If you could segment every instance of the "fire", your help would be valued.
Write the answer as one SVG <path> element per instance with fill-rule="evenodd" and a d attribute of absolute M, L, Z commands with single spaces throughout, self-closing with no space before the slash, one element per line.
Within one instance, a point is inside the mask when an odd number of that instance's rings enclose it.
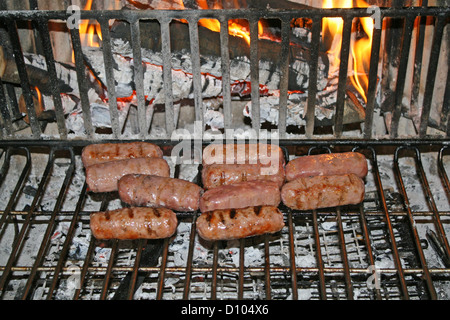
<path fill-rule="evenodd" d="M 368 79 L 367 72 L 369 68 L 370 57 L 372 40 L 374 25 L 373 19 L 369 17 L 364 17 L 359 19 L 365 33 L 364 37 L 357 39 L 352 37 L 350 46 L 351 50 L 351 57 L 353 74 L 350 78 L 353 85 L 367 103 L 366 93 L 368 85 Z M 341 44 L 343 24 L 342 18 L 324 18 L 322 32 L 324 38 L 328 37 L 332 39 L 330 47 L 327 52 L 330 58 L 330 75 L 339 70 Z M 340 8 L 353 8 L 353 0 L 340 1 Z M 332 0 L 325 0 L 323 4 L 323 8 L 336 8 Z M 356 0 L 357 7 L 368 7 L 368 4 L 363 0 Z"/>
<path fill-rule="evenodd" d="M 79 27 L 79 32 L 81 37 L 81 41 L 82 45 L 93 47 L 100 47 L 100 42 L 102 39 L 101 29 L 100 25 L 97 21 L 83 20 Z M 91 10 L 92 4 L 92 0 L 88 0 L 85 5 L 84 10 Z"/>
<path fill-rule="evenodd" d="M 246 26 L 242 24 L 239 20 L 230 20 L 228 24 L 228 30 L 230 35 L 236 36 L 242 38 L 246 41 L 249 46 L 250 44 L 250 33 Z M 199 19 L 199 25 L 209 29 L 215 32 L 220 32 L 220 22 L 215 19 Z M 208 9 L 208 3 L 204 0 L 198 0 L 198 4 L 200 8 L 204 9 Z M 261 36 L 264 34 L 264 30 L 262 22 L 258 20 L 258 35 Z M 219 5 L 214 5 L 214 9 L 220 9 Z"/>

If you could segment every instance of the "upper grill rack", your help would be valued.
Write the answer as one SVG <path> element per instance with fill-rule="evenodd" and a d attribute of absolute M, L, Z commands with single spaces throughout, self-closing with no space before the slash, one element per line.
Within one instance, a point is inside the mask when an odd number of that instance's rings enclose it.
<path fill-rule="evenodd" d="M 2 299 L 113 299 L 123 278 L 130 277 L 130 286 L 120 293 L 126 298 L 135 299 L 423 299 L 448 299 L 449 268 L 448 261 L 449 205 L 448 146 L 437 142 L 426 147 L 419 144 L 356 144 L 348 141 L 337 146 L 317 142 L 312 144 L 286 143 L 290 157 L 315 152 L 319 148 L 334 152 L 351 150 L 364 153 L 370 161 L 370 171 L 366 181 L 367 195 L 362 205 L 303 212 L 282 208 L 287 226 L 277 234 L 226 242 L 206 243 L 199 239 L 195 229 L 196 214 L 178 213 L 179 225 L 175 237 L 161 241 L 161 254 L 154 265 L 145 265 L 149 253 L 144 249 L 154 241 L 98 241 L 89 235 L 89 213 L 122 206 L 114 194 L 91 195 L 85 185 L 79 150 L 57 142 L 48 142 L 41 145 L 3 146 L 1 174 L 2 192 L 0 255 L 0 286 Z M 172 175 L 195 181 L 198 165 L 172 165 Z"/>
<path fill-rule="evenodd" d="M 316 102 L 319 50 L 321 39 L 321 26 L 323 17 L 341 17 L 344 22 L 341 57 L 333 131 L 327 138 L 340 138 L 344 133 L 344 109 L 352 23 L 356 17 L 371 17 L 373 12 L 363 8 L 354 9 L 256 10 L 249 9 L 231 10 L 192 10 L 170 11 L 162 10 L 80 11 L 80 18 L 96 20 L 102 28 L 104 63 L 111 116 L 111 135 L 96 133 L 90 108 L 87 79 L 84 75 L 85 66 L 78 28 L 68 28 L 73 49 L 85 131 L 85 139 L 110 139 L 124 138 L 117 111 L 111 40 L 108 24 L 113 19 L 127 21 L 130 26 L 132 51 L 134 58 L 134 70 L 139 128 L 138 138 L 149 138 L 149 128 L 151 121 L 146 114 L 143 80 L 143 67 L 141 63 L 141 38 L 140 21 L 152 19 L 161 25 L 161 47 L 165 97 L 165 139 L 170 138 L 177 125 L 173 119 L 178 119 L 173 97 L 170 52 L 170 22 L 180 18 L 189 23 L 190 50 L 192 59 L 193 95 L 196 121 L 202 121 L 202 135 L 205 129 L 201 87 L 198 26 L 199 19 L 206 18 L 217 19 L 220 23 L 221 63 L 223 83 L 223 106 L 224 128 L 232 128 L 232 101 L 230 89 L 230 58 L 228 48 L 228 19 L 244 19 L 249 22 L 251 39 L 250 44 L 252 127 L 257 131 L 260 127 L 260 104 L 258 58 L 257 24 L 260 19 L 275 19 L 281 21 L 281 51 L 279 63 L 282 74 L 280 82 L 280 103 L 277 127 L 280 139 L 291 138 L 287 128 L 287 107 L 289 60 L 289 31 L 291 20 L 305 17 L 312 21 L 308 97 L 305 115 L 306 125 L 300 137 L 312 138 L 316 136 L 314 132 L 314 118 Z M 378 65 L 381 59 L 380 48 L 387 45 L 382 40 L 384 35 L 381 27 L 374 30 L 369 73 L 367 97 L 362 134 L 356 137 L 368 139 L 378 136 L 393 138 L 402 135 L 399 131 L 401 116 L 404 112 L 402 101 L 407 80 L 406 75 L 410 61 L 415 55 L 409 55 L 415 22 L 417 18 L 433 17 L 435 22 L 431 52 L 427 61 L 428 69 L 420 121 L 413 136 L 426 137 L 430 126 L 443 131 L 446 138 L 449 134 L 448 113 L 448 71 L 440 121 L 437 125 L 429 119 L 443 37 L 450 13 L 450 7 L 411 7 L 407 8 L 379 8 L 381 23 L 390 19 L 403 19 L 404 27 L 396 31 L 402 37 L 399 63 L 395 77 L 395 86 L 386 132 L 373 133 L 374 112 L 377 108 L 379 96 L 378 84 L 382 75 L 378 74 Z M 55 138 L 64 139 L 73 138 L 66 126 L 60 94 L 58 89 L 54 55 L 49 29 L 49 20 L 67 21 L 72 13 L 63 11 L 11 11 L 5 10 L 0 12 L 0 21 L 7 30 L 17 67 L 30 121 L 29 137 L 35 139 L 46 137 L 33 107 L 32 96 L 17 27 L 19 21 L 31 22 L 38 32 L 48 69 L 56 113 L 57 131 Z M 1 113 L 3 120 L 2 139 L 24 138 L 14 131 L 12 111 L 7 108 L 8 99 L 4 91 L 0 89 Z M 416 59 L 422 58 L 423 40 L 418 41 Z M 391 89 L 382 87 L 384 95 Z M 415 65 L 421 67 L 421 61 L 417 60 Z M 79 133 L 74 138 L 81 138 Z"/>

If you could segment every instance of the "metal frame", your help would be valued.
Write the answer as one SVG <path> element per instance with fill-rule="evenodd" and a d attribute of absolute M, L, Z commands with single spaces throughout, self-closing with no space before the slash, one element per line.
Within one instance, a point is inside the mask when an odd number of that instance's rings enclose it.
<path fill-rule="evenodd" d="M 264 299 L 273 299 L 272 287 L 277 285 L 276 275 L 282 274 L 286 279 L 283 283 L 292 294 L 292 299 L 299 299 L 297 291 L 304 276 L 316 280 L 321 300 L 330 298 L 329 278 L 340 277 L 345 285 L 345 299 L 354 299 L 354 286 L 361 286 L 360 277 L 368 278 L 376 273 L 384 277 L 394 278 L 393 286 L 398 288 L 397 298 L 406 299 L 417 297 L 410 297 L 409 276 L 420 278 L 426 287 L 425 298 L 438 299 L 434 284 L 435 278 L 449 279 L 450 266 L 439 268 L 429 266 L 422 250 L 422 241 L 416 231 L 416 219 L 429 218 L 433 219 L 438 240 L 445 256 L 450 257 L 448 237 L 445 233 L 442 219 L 450 218 L 450 211 L 438 211 L 421 161 L 423 144 L 379 143 L 360 144 L 347 141 L 336 146 L 321 142 L 307 145 L 308 153 L 317 148 L 328 150 L 341 149 L 364 153 L 371 163 L 371 172 L 377 185 L 381 209 L 374 211 L 365 211 L 362 205 L 336 208 L 329 211 L 316 210 L 308 211 L 297 211 L 281 207 L 285 217 L 290 261 L 283 267 L 271 265 L 270 236 L 265 236 L 262 243 L 265 259 L 264 266 L 244 266 L 244 249 L 251 239 L 240 239 L 239 267 L 220 265 L 218 261 L 220 242 L 212 243 L 213 260 L 210 266 L 192 266 L 194 248 L 196 214 L 177 213 L 180 220 L 191 222 L 188 255 L 185 267 L 171 267 L 166 265 L 170 251 L 168 238 L 163 241 L 161 264 L 153 266 L 141 266 L 140 260 L 147 241 L 139 240 L 135 261 L 127 266 L 115 266 L 115 257 L 118 253 L 121 240 L 98 242 L 92 237 L 85 261 L 81 261 L 81 289 L 88 274 L 97 273 L 102 281 L 100 299 L 110 299 L 114 274 L 122 272 L 132 273 L 128 298 L 132 300 L 138 273 L 159 274 L 155 299 L 165 299 L 165 282 L 172 273 L 181 272 L 185 274 L 183 298 L 188 299 L 192 296 L 193 275 L 198 274 L 210 275 L 211 279 L 205 280 L 211 284 L 210 299 L 220 299 L 219 291 L 222 276 L 229 273 L 238 275 L 237 299 L 245 298 L 245 274 L 265 274 Z M 61 211 L 61 204 L 75 172 L 75 157 L 79 156 L 79 148 L 66 146 L 65 142 L 50 141 L 39 146 L 50 151 L 48 161 L 29 210 L 25 211 L 13 211 L 14 203 L 21 192 L 32 165 L 32 155 L 39 143 L 18 146 L 3 146 L 5 159 L 0 175 L 2 185 L 9 170 L 20 176 L 5 210 L 1 211 L 0 230 L 4 229 L 8 223 L 20 223 L 21 227 L 12 247 L 11 254 L 6 265 L 1 266 L 0 292 L 4 291 L 12 274 L 23 271 L 28 278 L 22 299 L 32 298 L 38 274 L 44 272 L 52 276 L 47 277 L 49 283 L 46 299 L 53 299 L 55 291 L 61 284 L 60 277 L 71 270 L 65 264 L 76 223 L 87 220 L 90 212 L 83 210 L 83 205 L 89 194 L 86 183 L 82 189 L 74 211 Z M 384 268 L 370 269 L 352 266 L 349 260 L 350 245 L 345 238 L 343 223 L 351 219 L 358 219 L 369 265 L 374 265 L 374 244 L 371 240 L 369 220 L 375 218 L 385 222 L 395 268 Z M 393 163 L 396 179 L 403 196 L 405 209 L 398 211 L 389 210 L 383 191 L 383 186 L 378 165 L 378 149 L 387 147 L 395 149 Z M 417 165 L 417 174 L 428 198 L 430 211 L 416 212 L 409 207 L 408 197 L 398 162 L 406 154 L 413 157 Z M 298 267 L 296 263 L 297 255 L 293 238 L 299 236 L 294 229 L 297 219 L 306 219 L 312 223 L 315 253 L 317 262 L 316 267 Z M 40 245 L 40 249 L 32 266 L 17 265 L 17 253 L 23 245 L 26 232 L 36 217 L 45 217 L 46 232 Z M 44 213 L 37 206 L 44 193 L 56 159 L 62 151 L 62 156 L 70 159 L 54 210 Z M 319 230 L 319 220 L 330 215 L 336 221 L 342 266 L 327 266 L 321 249 L 324 240 Z M 48 241 L 59 217 L 71 221 L 67 236 L 56 264 L 51 266 L 43 265 L 44 258 L 48 253 Z M 436 142 L 424 150 L 431 148 L 438 158 L 437 169 L 449 196 L 450 185 L 443 158 L 449 154 L 449 144 Z M 395 233 L 394 219 L 404 218 L 404 224 L 411 230 L 413 247 L 408 249 L 400 248 Z M 101 267 L 91 265 L 94 249 L 102 244 L 112 248 L 108 265 Z M 17 153 L 28 159 L 21 172 L 9 167 L 9 158 Z M 414 254 L 419 264 L 415 267 L 405 266 L 400 257 L 406 250 Z M 100 203 L 102 209 L 106 209 L 112 196 L 105 193 Z M 384 299 L 385 295 L 376 287 L 373 292 L 373 299 Z M 301 141 L 290 142 L 285 148 L 306 147 Z M 82 299 L 82 289 L 76 291 L 72 299 Z"/>
<path fill-rule="evenodd" d="M 108 80 L 108 87 L 112 88 L 112 57 L 109 50 L 111 38 L 107 27 L 109 19 L 119 19 L 129 21 L 131 28 L 133 53 L 135 57 L 135 74 L 140 133 L 140 138 L 147 138 L 148 126 L 145 113 L 143 90 L 143 68 L 140 62 L 140 20 L 155 19 L 161 24 L 162 51 L 165 58 L 163 64 L 166 99 L 165 112 L 167 138 L 175 128 L 171 78 L 170 43 L 169 23 L 174 19 L 188 20 L 192 54 L 193 64 L 195 119 L 203 121 L 203 114 L 200 73 L 198 28 L 197 23 L 200 18 L 217 18 L 221 24 L 220 40 L 223 81 L 223 103 L 225 128 L 231 127 L 231 99 L 229 78 L 230 62 L 228 48 L 228 19 L 245 19 L 249 21 L 251 34 L 251 81 L 253 89 L 251 95 L 254 120 L 259 120 L 259 94 L 258 90 L 259 76 L 257 66 L 258 53 L 257 32 L 257 22 L 261 19 L 280 19 L 283 48 L 280 59 L 283 75 L 280 87 L 280 108 L 278 129 L 282 139 L 286 138 L 287 86 L 289 59 L 288 49 L 290 21 L 296 18 L 308 18 L 313 21 L 311 54 L 312 62 L 310 69 L 305 133 L 306 139 L 314 138 L 314 111 L 317 88 L 316 84 L 321 24 L 324 17 L 341 17 L 344 22 L 338 92 L 337 96 L 334 131 L 334 138 L 341 138 L 343 130 L 343 117 L 351 25 L 354 18 L 371 16 L 371 12 L 364 8 L 352 9 L 258 10 L 249 9 L 209 10 L 169 10 L 81 11 L 80 15 L 81 19 L 94 19 L 100 23 L 103 34 L 105 68 Z M 450 15 L 450 7 L 410 7 L 408 8 L 380 8 L 380 19 L 401 18 L 405 21 L 401 49 L 402 58 L 398 70 L 392 120 L 390 131 L 390 138 L 397 138 L 402 104 L 401 106 L 413 26 L 416 17 L 432 16 L 437 19 L 430 59 L 419 137 L 426 137 L 437 66 L 443 31 Z M 63 11 L 32 11 L 0 11 L 0 20 L 6 24 L 13 47 L 23 89 L 27 103 L 33 138 L 37 139 L 41 138 L 41 130 L 32 105 L 27 75 L 24 71 L 24 63 L 16 26 L 16 20 L 29 20 L 33 22 L 43 40 L 43 48 L 53 83 L 53 92 L 60 138 L 64 140 L 68 137 L 55 77 L 53 50 L 49 39 L 48 21 L 52 19 L 67 20 L 71 14 Z M 376 69 L 379 59 L 382 32 L 381 28 L 374 30 L 370 67 L 364 134 L 365 139 L 373 138 L 371 132 L 378 80 Z M 87 94 L 86 80 L 83 76 L 83 59 L 78 28 L 69 29 L 73 45 L 87 139 L 95 139 Z M 120 129 L 117 121 L 116 96 L 114 89 L 109 90 L 112 124 L 113 138 L 120 138 Z M 2 113 L 5 122 L 6 138 L 14 138 L 6 104 L 1 103 Z M 256 131 L 260 128 L 260 121 L 252 121 L 252 126 Z M 5 102 L 4 93 L 0 91 L 0 96 Z M 446 104 L 443 109 L 449 109 Z"/>

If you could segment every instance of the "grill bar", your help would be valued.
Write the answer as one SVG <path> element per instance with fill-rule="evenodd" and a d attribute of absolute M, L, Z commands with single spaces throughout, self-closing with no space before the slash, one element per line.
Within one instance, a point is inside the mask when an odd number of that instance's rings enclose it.
<path fill-rule="evenodd" d="M 415 226 L 415 221 L 411 213 L 410 205 L 408 197 L 406 191 L 400 168 L 398 162 L 399 153 L 404 149 L 400 147 L 396 150 L 395 155 L 394 162 L 394 166 L 396 173 L 396 177 L 399 181 L 400 187 L 408 214 L 408 216 L 413 234 L 421 265 L 424 271 L 424 276 L 427 282 L 428 289 L 432 299 L 436 299 L 436 292 L 433 286 L 432 281 L 421 245 L 417 230 Z"/>

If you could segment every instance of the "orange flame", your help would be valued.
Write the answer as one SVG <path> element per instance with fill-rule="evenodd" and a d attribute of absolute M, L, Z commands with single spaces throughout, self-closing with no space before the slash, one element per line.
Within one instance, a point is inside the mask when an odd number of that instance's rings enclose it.
<path fill-rule="evenodd" d="M 239 20 L 229 20 L 228 27 L 228 34 L 239 37 L 244 39 L 249 46 L 250 44 L 250 33 L 246 26 L 242 25 Z M 199 19 L 199 25 L 209 29 L 215 32 L 220 32 L 220 22 L 215 19 Z M 197 2 L 199 7 L 202 9 L 208 9 L 208 3 L 204 0 L 198 0 Z M 258 22 L 258 35 L 261 36 L 264 34 L 263 25 L 260 20 Z M 213 9 L 221 9 L 216 3 Z"/>
<path fill-rule="evenodd" d="M 81 41 L 82 45 L 93 47 L 100 47 L 100 42 L 102 39 L 101 29 L 100 25 L 97 21 L 83 20 L 79 27 L 79 32 L 81 37 Z M 91 10 L 92 4 L 92 0 L 88 0 L 85 5 L 84 10 Z"/>
<path fill-rule="evenodd" d="M 374 25 L 373 19 L 369 17 L 364 17 L 359 19 L 364 31 L 366 35 L 359 39 L 352 38 L 350 46 L 351 50 L 352 68 L 353 74 L 350 78 L 353 85 L 366 102 L 368 101 L 366 95 L 368 84 L 368 79 L 367 72 L 369 68 L 370 57 L 372 40 Z M 330 74 L 332 74 L 339 70 L 341 45 L 343 22 L 343 18 L 324 18 L 322 31 L 323 37 L 332 37 L 332 42 L 328 51 L 327 52 L 330 58 Z M 353 8 L 353 0 L 346 0 L 344 1 L 340 1 L 340 8 Z M 332 0 L 325 0 L 323 4 L 323 8 L 336 8 Z M 357 7 L 368 7 L 368 4 L 363 0 L 356 0 Z"/>

